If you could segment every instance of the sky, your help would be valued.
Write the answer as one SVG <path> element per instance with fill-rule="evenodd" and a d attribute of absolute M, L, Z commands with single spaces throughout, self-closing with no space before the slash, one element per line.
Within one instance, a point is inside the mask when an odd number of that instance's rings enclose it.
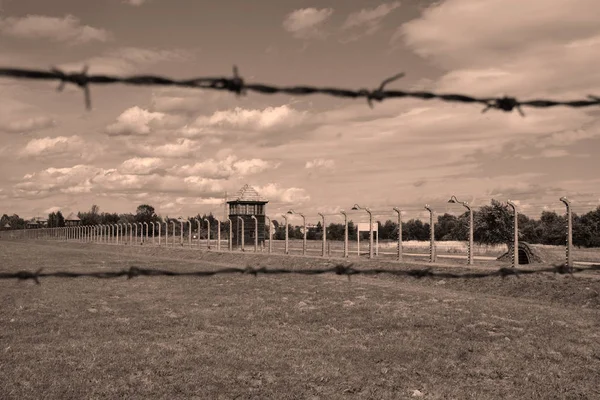
<path fill-rule="evenodd" d="M 0 212 L 29 218 L 60 210 L 65 214 L 89 210 L 94 203 L 104 212 L 133 213 L 139 204 L 152 204 L 159 215 L 182 216 L 221 211 L 224 198 L 249 183 L 268 199 L 268 215 L 277 216 L 291 208 L 311 216 L 348 210 L 356 203 L 392 215 L 391 206 L 423 214 L 426 202 L 438 211 L 464 211 L 446 202 L 453 195 L 478 207 L 492 199 L 516 201 L 522 211 L 537 214 L 543 209 L 565 210 L 558 198 L 566 196 L 573 201 L 575 211 L 587 211 L 600 203 L 600 108 L 523 108 L 526 116 L 498 111 L 481 112 L 482 106 L 433 100 L 393 99 L 368 106 L 366 100 L 342 99 L 321 95 L 301 96 L 249 94 L 240 97 L 226 92 L 192 89 L 114 85 L 91 86 L 92 111 L 85 109 L 83 92 L 72 84 L 57 92 L 58 82 L 0 79 Z M 386 78 L 403 71 L 406 75 L 386 89 L 425 90 L 490 97 L 508 95 L 519 98 L 586 99 L 588 95 L 600 95 L 600 3 L 596 0 L 470 0 L 414 1 L 323 0 L 199 1 L 179 0 L 0 0 L 0 66 L 78 71 L 88 64 L 90 74 L 158 74 L 180 79 L 204 76 L 231 76 L 235 64 L 246 81 L 288 86 L 305 85 L 374 89 Z"/>

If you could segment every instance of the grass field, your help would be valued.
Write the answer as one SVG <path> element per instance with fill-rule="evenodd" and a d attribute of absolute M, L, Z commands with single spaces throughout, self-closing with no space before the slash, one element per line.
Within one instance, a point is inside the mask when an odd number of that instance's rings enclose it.
<path fill-rule="evenodd" d="M 43 278 L 39 286 L 30 281 L 0 280 L 0 397 L 4 399 L 79 399 L 83 398 L 220 399 L 395 399 L 412 398 L 439 399 L 600 399 L 600 274 L 588 273 L 571 275 L 540 274 L 508 278 L 455 279 L 353 276 L 351 280 L 335 275 L 306 276 L 272 275 L 265 276 L 227 275 L 208 278 L 163 277 L 138 277 L 134 279 Z M 0 242 L 0 271 L 34 270 L 109 271 L 133 266 L 187 270 L 212 269 L 229 266 L 312 268 L 331 262 L 312 258 L 221 253 L 139 246 L 135 247 L 66 243 L 26 243 Z M 423 267 L 427 264 L 396 264 L 355 259 L 355 268 L 382 267 L 400 269 Z M 465 267 L 433 266 L 432 272 L 448 269 L 463 271 Z"/>

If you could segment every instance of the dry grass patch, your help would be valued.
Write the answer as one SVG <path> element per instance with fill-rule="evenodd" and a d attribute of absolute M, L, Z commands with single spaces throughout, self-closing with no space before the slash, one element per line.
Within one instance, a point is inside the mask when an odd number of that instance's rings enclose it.
<path fill-rule="evenodd" d="M 596 382 L 600 365 L 600 314 L 598 306 L 584 308 L 582 304 L 566 306 L 545 300 L 494 296 L 436 280 L 386 279 L 328 276 L 220 276 L 202 279 L 168 277 L 103 280 L 45 278 L 39 287 L 31 282 L 0 281 L 2 308 L 0 312 L 0 391 L 6 399 L 49 398 L 194 398 L 319 399 L 366 398 L 388 399 L 411 398 L 417 389 L 426 399 L 448 399 L 599 398 L 600 392 Z M 233 255 L 193 254 L 200 262 L 183 257 L 166 265 L 166 260 L 131 254 L 106 246 L 57 246 L 2 243 L 0 247 L 0 270 L 11 271 L 44 265 L 46 270 L 71 269 L 127 268 L 132 265 L 182 270 L 212 268 L 219 264 L 232 265 Z M 509 284 L 517 279 L 488 278 L 496 285 Z M 299 259 L 295 267 L 318 261 Z M 581 288 L 596 281 L 578 280 Z M 275 257 L 262 263 L 283 262 Z"/>

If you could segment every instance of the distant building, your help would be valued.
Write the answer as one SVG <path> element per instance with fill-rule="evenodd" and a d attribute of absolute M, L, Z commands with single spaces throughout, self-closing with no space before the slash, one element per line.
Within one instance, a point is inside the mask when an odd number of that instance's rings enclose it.
<path fill-rule="evenodd" d="M 71 213 L 64 219 L 65 223 L 65 226 L 77 226 L 81 225 L 81 220 L 76 214 L 72 213 Z"/>
<path fill-rule="evenodd" d="M 35 217 L 26 223 L 26 228 L 29 229 L 46 228 L 48 225 L 48 220 L 44 218 L 40 217 Z"/>
<path fill-rule="evenodd" d="M 7 223 L 1 228 L 4 230 L 9 230 L 11 229 L 11 225 L 8 223 Z"/>
<path fill-rule="evenodd" d="M 246 183 L 232 199 L 227 201 L 229 208 L 229 217 L 232 222 L 232 241 L 233 247 L 241 247 L 241 238 L 243 233 L 245 247 L 254 246 L 255 234 L 255 222 L 252 216 L 256 217 L 258 224 L 258 241 L 259 245 L 264 244 L 265 238 L 265 225 L 266 205 L 268 202 L 253 188 Z M 244 221 L 244 232 L 242 233 L 242 224 L 238 216 Z"/>

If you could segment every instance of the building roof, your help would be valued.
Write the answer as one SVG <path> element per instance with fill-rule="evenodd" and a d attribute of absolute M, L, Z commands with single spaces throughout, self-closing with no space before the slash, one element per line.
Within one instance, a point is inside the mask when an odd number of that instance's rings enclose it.
<path fill-rule="evenodd" d="M 7 222 L 4 226 L 4 228 L 11 228 L 11 225 L 8 223 Z"/>
<path fill-rule="evenodd" d="M 81 220 L 78 216 L 73 213 L 71 213 L 66 217 L 63 219 L 66 221 L 79 221 Z"/>
<path fill-rule="evenodd" d="M 232 199 L 228 200 L 228 202 L 269 202 L 264 198 L 252 187 L 247 184 L 245 184 L 237 193 Z"/>

